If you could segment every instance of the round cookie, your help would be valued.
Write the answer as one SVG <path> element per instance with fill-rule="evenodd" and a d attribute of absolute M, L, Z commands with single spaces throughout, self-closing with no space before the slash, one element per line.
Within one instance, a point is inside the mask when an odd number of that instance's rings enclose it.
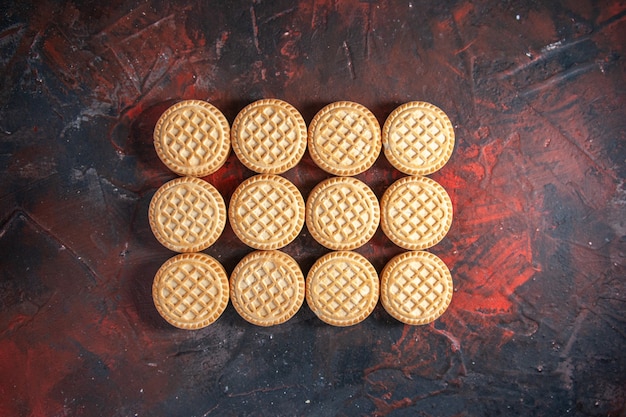
<path fill-rule="evenodd" d="M 314 162 L 322 169 L 332 174 L 340 176 L 349 176 L 358 174 L 370 168 L 376 160 L 381 150 L 381 136 L 380 125 L 370 110 L 359 104 L 348 101 L 340 101 L 328 105 L 321 109 L 314 117 L 309 126 L 308 143 L 309 152 Z"/>
<path fill-rule="evenodd" d="M 305 220 L 305 206 L 304 201 L 298 189 L 288 180 L 277 175 L 267 174 L 262 174 L 250 178 L 239 185 L 232 195 L 229 208 L 229 219 L 234 232 L 241 241 L 251 247 L 263 250 L 269 250 L 281 248 L 295 239 L 301 230 Z"/>
<path fill-rule="evenodd" d="M 217 108 L 207 102 L 199 100 L 186 100 L 173 105 L 164 112 L 157 122 L 154 131 L 154 144 L 157 154 L 163 163 L 171 170 L 180 175 L 203 177 L 216 171 L 226 162 L 230 149 L 230 128 L 227 120 Z"/>
<path fill-rule="evenodd" d="M 225 226 L 226 220 L 226 208 L 223 198 L 216 188 L 202 179 L 191 177 L 181 177 L 166 183 L 159 188 L 151 199 L 149 210 L 149 221 L 152 231 L 159 242 L 168 249 L 178 252 L 196 252 L 204 250 L 213 244 L 220 236 Z"/>
<path fill-rule="evenodd" d="M 226 308 L 229 298 L 228 278 L 224 269 L 220 263 L 210 256 L 202 253 L 178 254 L 165 262 L 157 272 L 154 279 L 152 290 L 153 300 L 156 308 L 162 317 L 173 326 L 183 329 L 198 329 L 208 326 L 217 320 Z"/>
<path fill-rule="evenodd" d="M 418 176 L 408 176 L 400 179 L 393 183 L 385 192 L 381 201 L 381 228 L 390 240 L 400 247 L 411 250 L 425 249 L 435 245 L 445 237 L 451 225 L 453 214 L 453 207 L 449 196 L 442 186 L 430 178 Z"/>
<path fill-rule="evenodd" d="M 280 324 L 285 322 L 295 315 L 303 303 L 305 294 L 305 284 L 304 277 L 296 261 L 288 255 L 279 251 L 255 251 L 243 258 L 237 265 L 231 275 L 230 286 L 231 298 L 233 305 L 242 318 L 251 323 L 260 326 L 270 326 Z"/>
<path fill-rule="evenodd" d="M 362 321 L 371 314 L 377 303 L 379 296 L 379 280 L 375 269 L 367 259 L 358 253 L 349 251 L 341 251 L 337 252 L 331 252 L 317 260 L 308 273 L 306 284 L 306 299 L 311 310 L 325 323 L 336 326 L 348 326 L 356 324 Z"/>
<path fill-rule="evenodd" d="M 231 131 L 232 147 L 239 160 L 248 168 L 258 173 L 275 174 L 280 174 L 292 168 L 300 161 L 306 149 L 307 141 L 307 130 L 305 121 L 299 112 L 291 105 L 284 101 L 276 99 L 265 99 L 251 103 L 239 112 L 233 123 Z"/>
<path fill-rule="evenodd" d="M 453 281 L 449 270 L 443 261 L 435 255 L 424 251 L 414 251 L 401 254 L 393 258 L 384 268 L 381 274 L 381 302 L 386 311 L 392 316 L 403 323 L 411 325 L 420 325 L 429 323 L 435 320 L 443 314 L 450 304 L 453 292 Z"/>
<path fill-rule="evenodd" d="M 378 226 L 380 218 L 380 210 L 378 201 L 372 190 L 364 183 L 355 178 L 349 177 L 335 177 L 323 181 L 314 188 L 307 199 L 306 210 L 306 221 L 307 227 L 314 239 L 327 248 L 335 250 L 349 250 L 357 248 L 369 241 L 374 234 Z"/>
<path fill-rule="evenodd" d="M 400 171 L 410 175 L 428 175 L 438 170 L 446 164 L 450 157 L 454 148 L 455 134 L 451 121 L 441 109 L 429 103 L 418 101 L 413 101 L 402 105 L 395 109 L 389 116 L 383 126 L 382 135 L 384 154 L 392 165 Z"/>

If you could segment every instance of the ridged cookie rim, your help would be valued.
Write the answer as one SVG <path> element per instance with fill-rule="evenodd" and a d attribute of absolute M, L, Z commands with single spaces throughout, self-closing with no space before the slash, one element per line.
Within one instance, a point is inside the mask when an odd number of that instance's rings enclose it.
<path fill-rule="evenodd" d="M 308 149 L 311 157 L 318 167 L 331 174 L 339 176 L 350 176 L 359 174 L 371 168 L 380 154 L 382 147 L 381 130 L 379 122 L 371 111 L 363 105 L 352 101 L 338 101 L 329 104 L 320 109 L 313 118 L 309 125 L 308 134 Z M 375 151 L 355 167 L 338 168 L 331 165 L 321 156 L 315 146 L 316 131 L 321 118 L 327 113 L 341 107 L 345 107 L 356 110 L 365 118 L 372 131 L 374 143 L 372 147 Z"/>
<path fill-rule="evenodd" d="M 209 175 L 215 172 L 224 165 L 229 155 L 231 146 L 230 133 L 230 127 L 228 121 L 221 111 L 215 106 L 208 102 L 201 100 L 183 100 L 167 108 L 159 118 L 155 126 L 153 133 L 153 141 L 156 152 L 160 160 L 172 171 L 177 174 L 185 176 L 202 177 Z M 168 120 L 171 114 L 183 107 L 191 107 L 198 106 L 203 108 L 213 115 L 218 121 L 221 132 L 221 145 L 218 153 L 207 162 L 199 167 L 188 167 L 182 166 L 170 160 L 166 155 L 165 146 L 162 142 L 163 126 Z"/>
<path fill-rule="evenodd" d="M 385 311 L 400 322 L 410 325 L 424 325 L 433 322 L 443 315 L 450 305 L 454 290 L 454 285 L 451 273 L 445 262 L 435 255 L 426 251 L 409 251 L 398 255 L 393 258 L 386 264 L 381 273 L 381 286 L 380 299 Z M 446 287 L 447 291 L 444 299 L 437 309 L 431 314 L 423 318 L 414 318 L 403 315 L 394 308 L 390 300 L 392 297 L 389 293 L 390 280 L 389 276 L 396 267 L 401 263 L 413 258 L 417 258 L 421 261 L 427 259 L 438 266 L 446 281 Z"/>
<path fill-rule="evenodd" d="M 220 192 L 210 183 L 199 178 L 188 176 L 173 179 L 160 186 L 152 197 L 149 206 L 148 219 L 153 234 L 160 244 L 169 249 L 176 252 L 183 253 L 196 252 L 204 250 L 214 244 L 222 234 L 226 224 L 227 213 L 225 201 Z M 172 243 L 166 239 L 162 232 L 162 228 L 157 219 L 158 215 L 156 206 L 158 200 L 164 193 L 181 184 L 193 184 L 202 188 L 208 195 L 211 200 L 217 203 L 216 211 L 218 215 L 214 229 L 204 240 L 199 243 L 191 245 L 179 245 Z"/>
<path fill-rule="evenodd" d="M 262 174 L 281 174 L 296 166 L 303 157 L 307 147 L 307 130 L 306 123 L 302 115 L 294 106 L 287 102 L 279 99 L 261 99 L 247 105 L 239 112 L 234 121 L 231 128 L 231 142 L 233 150 L 240 162 L 252 171 Z M 298 134 L 296 152 L 287 161 L 282 164 L 268 167 L 257 163 L 248 158 L 248 155 L 244 154 L 240 144 L 239 130 L 249 112 L 259 106 L 275 106 L 279 107 L 286 112 L 296 121 Z"/>
<path fill-rule="evenodd" d="M 383 148 L 385 156 L 392 166 L 404 173 L 410 175 L 429 175 L 439 170 L 447 164 L 453 152 L 455 143 L 455 133 L 454 128 L 447 114 L 441 109 L 431 103 L 420 101 L 412 101 L 403 104 L 396 108 L 392 112 L 387 118 L 382 129 L 382 136 Z M 390 141 L 391 130 L 397 117 L 409 109 L 427 109 L 435 113 L 446 130 L 447 145 L 443 153 L 431 163 L 420 167 L 408 164 L 399 159 L 394 150 L 395 150 Z"/>
<path fill-rule="evenodd" d="M 321 182 L 315 186 L 307 198 L 305 215 L 307 228 L 313 238 L 319 243 L 325 247 L 332 250 L 351 250 L 359 248 L 369 241 L 375 234 L 380 222 L 381 214 L 380 205 L 376 196 L 370 187 L 365 183 L 353 177 L 332 177 Z M 359 238 L 346 243 L 338 242 L 334 242 L 326 239 L 314 222 L 313 218 L 317 201 L 330 186 L 344 183 L 349 183 L 357 187 L 367 195 L 371 212 L 373 208 L 374 223 L 369 224 L 364 234 Z"/>
<path fill-rule="evenodd" d="M 226 308 L 230 298 L 228 281 L 228 277 L 224 268 L 221 263 L 211 256 L 203 253 L 184 253 L 173 256 L 164 262 L 155 275 L 152 287 L 152 294 L 153 302 L 157 310 L 163 319 L 173 326 L 185 330 L 197 330 L 208 326 L 212 324 L 222 315 Z M 169 310 L 166 310 L 160 302 L 161 298 L 159 295 L 160 284 L 162 283 L 163 276 L 173 264 L 184 260 L 191 260 L 204 263 L 208 268 L 212 270 L 219 280 L 218 284 L 221 290 L 221 295 L 218 303 L 207 318 L 201 321 L 192 323 L 183 322 L 175 319 L 169 316 Z"/>
<path fill-rule="evenodd" d="M 339 327 L 346 327 L 358 324 L 371 315 L 378 302 L 380 294 L 380 283 L 378 273 L 369 260 L 359 253 L 351 251 L 333 251 L 317 259 L 307 274 L 306 285 L 306 298 L 307 304 L 313 313 L 321 320 L 327 324 Z M 338 260 L 345 260 L 346 258 L 357 262 L 367 270 L 369 280 L 373 283 L 376 288 L 369 294 L 372 294 L 365 307 L 358 315 L 348 320 L 330 317 L 324 314 L 324 306 L 319 306 L 316 298 L 312 293 L 312 288 L 317 280 L 316 273 L 321 268 L 328 262 L 332 262 Z"/>
<path fill-rule="evenodd" d="M 278 250 L 257 250 L 243 257 L 237 264 L 231 274 L 230 283 L 230 295 L 231 301 L 235 309 L 242 318 L 248 322 L 258 326 L 267 327 L 285 323 L 293 317 L 300 309 L 304 302 L 305 294 L 305 278 L 296 260 L 288 254 Z M 242 278 L 241 272 L 249 263 L 263 259 L 271 259 L 282 258 L 283 262 L 294 276 L 297 283 L 296 296 L 295 300 L 287 311 L 282 315 L 271 320 L 261 320 L 250 314 L 244 306 L 247 304 L 238 298 L 239 292 L 237 289 L 237 281 Z"/>
<path fill-rule="evenodd" d="M 235 190 L 231 197 L 229 206 L 228 215 L 230 223 L 234 232 L 241 242 L 252 248 L 260 250 L 273 250 L 282 248 L 292 242 L 299 234 L 305 222 L 305 202 L 299 190 L 292 182 L 281 176 L 274 174 L 258 174 L 247 179 L 240 184 Z M 271 243 L 255 241 L 254 239 L 248 237 L 241 228 L 239 223 L 236 219 L 237 215 L 236 211 L 238 204 L 238 200 L 247 187 L 256 182 L 271 181 L 279 183 L 287 189 L 294 198 L 297 205 L 294 209 L 297 213 L 296 224 L 289 234 L 279 241 Z"/>
<path fill-rule="evenodd" d="M 380 202 L 381 212 L 381 218 L 380 225 L 384 233 L 393 243 L 402 248 L 409 250 L 420 250 L 429 248 L 437 244 L 446 236 L 450 229 L 453 218 L 453 205 L 449 195 L 443 186 L 431 178 L 420 176 L 408 176 L 395 181 L 384 193 Z M 404 186 L 408 183 L 416 183 L 414 182 L 425 183 L 436 191 L 446 203 L 446 207 L 443 208 L 446 213 L 445 222 L 439 232 L 430 239 L 416 242 L 409 242 L 398 237 L 396 233 L 391 228 L 387 221 L 389 216 L 387 213 L 390 198 L 398 189 Z"/>

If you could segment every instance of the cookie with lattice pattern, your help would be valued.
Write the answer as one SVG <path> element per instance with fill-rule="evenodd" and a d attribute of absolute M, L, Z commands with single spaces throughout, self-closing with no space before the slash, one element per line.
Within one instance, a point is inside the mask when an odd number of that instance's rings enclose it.
<path fill-rule="evenodd" d="M 236 310 L 246 321 L 259 326 L 270 326 L 284 323 L 296 314 L 304 301 L 305 287 L 304 277 L 296 261 L 284 252 L 274 251 L 255 251 L 243 258 L 237 265 L 231 275 L 230 285 L 231 299 Z"/>
<path fill-rule="evenodd" d="M 453 292 L 453 281 L 450 271 L 443 261 L 435 255 L 424 251 L 411 251 L 396 256 L 385 266 L 381 274 L 381 302 L 386 311 L 392 316 L 403 323 L 411 325 L 420 325 L 429 323 L 440 317 L 448 307 L 451 301 Z"/>
<path fill-rule="evenodd" d="M 341 101 L 327 105 L 316 114 L 309 125 L 308 146 L 309 152 L 313 160 L 320 168 L 334 175 L 343 176 L 356 175 L 370 168 L 376 160 L 380 152 L 382 144 L 380 126 L 377 120 L 370 110 L 360 104 L 348 101 Z"/>
<path fill-rule="evenodd" d="M 390 240 L 400 247 L 411 250 L 425 249 L 435 245 L 443 239 L 448 232 L 452 223 L 453 209 L 451 200 L 445 189 L 438 183 L 430 178 L 418 176 L 410 176 L 399 179 L 386 190 L 381 201 L 381 228 Z"/>
<path fill-rule="evenodd" d="M 180 175 L 203 177 L 216 171 L 226 162 L 230 149 L 230 128 L 227 120 L 219 109 L 207 102 L 199 100 L 186 100 L 173 105 L 164 112 L 157 122 L 154 131 L 154 144 L 157 154 L 163 163 L 171 170 Z"/>
<path fill-rule="evenodd" d="M 229 208 L 229 219 L 234 232 L 241 241 L 251 247 L 263 250 L 269 250 L 281 248 L 295 239 L 304 225 L 305 217 L 305 206 L 303 198 L 296 186 L 288 180 L 277 175 L 269 174 L 262 174 L 250 178 L 240 184 L 232 195 Z"/>
<path fill-rule="evenodd" d="M 308 306 L 325 323 L 336 326 L 348 326 L 356 324 L 368 317 L 376 306 L 379 296 L 379 279 L 375 269 L 367 259 L 358 253 L 349 251 L 340 251 L 329 253 L 316 261 L 307 275 L 306 288 L 306 297 Z"/>
<path fill-rule="evenodd" d="M 371 189 L 364 183 L 355 178 L 349 177 L 333 177 L 322 182 L 314 188 L 307 199 L 306 210 L 306 221 L 307 227 L 314 239 L 327 248 L 337 250 L 349 250 L 357 248 L 369 241 L 374 234 L 378 226 L 380 218 L 380 210 L 377 198 Z"/>
<path fill-rule="evenodd" d="M 152 288 L 153 301 L 160 315 L 170 324 L 181 329 L 198 329 L 208 326 L 217 320 L 226 308 L 229 298 L 229 288 L 227 275 L 221 264 L 211 256 L 201 253 L 190 253 L 177 255 L 165 262 L 157 272 L 155 276 Z"/>
<path fill-rule="evenodd" d="M 280 174 L 292 168 L 300 161 L 306 149 L 307 141 L 307 130 L 305 121 L 299 112 L 291 105 L 284 101 L 276 99 L 265 99 L 251 103 L 239 112 L 232 125 L 231 134 L 232 147 L 239 160 L 248 168 L 258 173 L 275 174 Z"/>
<path fill-rule="evenodd" d="M 418 101 L 412 101 L 404 104 L 395 109 L 389 116 L 383 126 L 382 135 L 384 154 L 392 165 L 399 170 L 410 175 L 428 175 L 442 168 L 448 161 L 453 151 L 455 140 L 455 133 L 451 122 L 447 115 L 439 108 L 429 103 Z"/>
<path fill-rule="evenodd" d="M 209 183 L 201 179 L 192 177 L 181 177 L 166 183 L 159 188 L 151 199 L 149 210 L 149 223 L 153 233 L 161 244 L 171 250 L 178 252 L 195 252 L 204 250 L 213 244 L 220 236 L 225 226 L 226 220 L 226 206 L 222 197 L 218 190 Z"/>

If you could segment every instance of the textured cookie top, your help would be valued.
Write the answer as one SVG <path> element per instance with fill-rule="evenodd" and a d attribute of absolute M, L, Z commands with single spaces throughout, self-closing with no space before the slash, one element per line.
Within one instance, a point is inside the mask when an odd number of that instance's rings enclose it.
<path fill-rule="evenodd" d="M 229 208 L 229 219 L 235 233 L 244 244 L 257 249 L 268 250 L 281 248 L 295 239 L 302 228 L 305 220 L 305 208 L 304 201 L 299 191 L 291 182 L 284 178 L 276 175 L 265 174 L 251 177 L 239 185 L 232 196 Z"/>
<path fill-rule="evenodd" d="M 435 181 L 427 177 L 409 176 L 398 180 L 387 189 L 381 201 L 381 227 L 390 240 L 402 248 L 413 250 L 429 248 L 442 240 L 448 232 L 452 222 L 453 208 L 450 198 L 445 189 Z"/>
<path fill-rule="evenodd" d="M 404 323 L 412 325 L 418 325 L 430 323 L 442 315 L 448 307 L 451 301 L 453 290 L 453 281 L 449 270 L 443 261 L 435 255 L 425 251 L 406 252 L 395 257 L 385 266 L 381 275 L 381 301 L 384 308 L 391 316 Z"/>
<path fill-rule="evenodd" d="M 323 321 L 333 326 L 348 326 L 356 324 L 362 321 L 371 314 L 377 303 L 379 296 L 379 280 L 375 269 L 367 259 L 358 253 L 348 251 L 330 252 L 317 260 L 307 275 L 307 284 L 306 296 L 307 302 L 312 311 Z"/>
<path fill-rule="evenodd" d="M 445 165 L 452 153 L 454 147 L 455 137 L 453 126 L 446 114 L 439 108 L 429 103 L 414 101 L 402 105 L 394 110 L 387 119 L 383 127 L 382 134 L 383 145 L 385 156 L 394 167 L 407 174 L 414 175 L 425 175 L 435 172 Z"/>
<path fill-rule="evenodd" d="M 246 321 L 259 326 L 269 326 L 284 323 L 296 314 L 304 301 L 305 287 L 304 277 L 296 261 L 288 255 L 279 251 L 255 251 L 242 259 L 235 268 L 231 276 L 230 285 L 232 303 L 236 310 Z"/>
<path fill-rule="evenodd" d="M 372 166 L 380 153 L 381 146 L 381 136 L 380 127 L 374 115 L 365 107 L 357 103 L 346 101 L 341 101 L 327 105 L 316 114 L 310 124 L 308 137 L 310 154 L 315 163 L 324 170 L 334 175 L 343 176 L 356 175 L 366 170 Z"/>
<path fill-rule="evenodd" d="M 275 99 L 263 99 L 250 104 L 243 109 L 234 120 L 231 131 L 232 144 L 234 152 L 242 163 L 250 169 L 258 173 L 277 174 L 285 172 L 296 165 L 305 153 L 307 142 L 307 133 L 306 124 L 300 113 L 291 104 Z"/>
<path fill-rule="evenodd" d="M 152 289 L 153 301 L 160 315 L 173 326 L 183 329 L 198 329 L 209 325 L 217 320 L 226 308 L 229 298 L 228 278 L 224 269 L 220 263 L 210 256 L 202 253 L 190 253 L 177 255 L 165 262 L 157 272 L 155 276 Z"/>
<path fill-rule="evenodd" d="M 377 229 L 380 218 L 380 210 L 378 200 L 370 188 L 364 183 L 352 177 L 334 177 L 320 183 L 314 188 L 308 198 L 306 206 L 306 220 L 307 228 L 316 241 L 330 249 L 339 250 L 348 250 L 358 248 L 371 239 Z"/>
<path fill-rule="evenodd" d="M 149 222 L 154 235 L 161 244 L 171 250 L 178 252 L 194 252 L 203 250 L 212 245 L 221 234 L 225 226 L 226 218 L 226 207 L 223 199 L 217 189 L 207 182 L 201 179 L 192 177 L 181 177 L 168 182 L 159 188 L 152 198 L 149 208 Z"/>
<path fill-rule="evenodd" d="M 157 122 L 154 132 L 154 146 L 159 157 L 167 167 L 177 174 L 199 177 L 208 175 L 218 170 L 225 162 L 228 156 L 230 148 L 230 130 L 228 122 L 222 113 L 214 106 L 206 102 L 198 100 L 186 100 L 173 105 L 164 112 Z"/>

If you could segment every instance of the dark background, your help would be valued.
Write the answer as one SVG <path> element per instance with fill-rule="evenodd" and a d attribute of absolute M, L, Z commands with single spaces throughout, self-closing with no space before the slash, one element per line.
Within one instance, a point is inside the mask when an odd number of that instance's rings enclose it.
<path fill-rule="evenodd" d="M 175 2 L 113 0 L 104 2 L 44 1 L 1 2 L 0 40 L 0 416 L 134 416 L 303 415 L 326 416 L 626 416 L 626 65 L 626 4 L 622 1 L 332 1 Z M 147 208 L 155 189 L 174 177 L 157 158 L 151 141 L 154 124 L 165 108 L 181 99 L 205 99 L 220 108 L 231 123 L 242 107 L 259 98 L 285 99 L 301 111 L 307 123 L 326 103 L 350 99 L 371 108 L 381 124 L 396 105 L 420 99 L 442 107 L 455 125 L 457 142 L 450 162 L 432 177 L 449 190 L 456 213 L 450 234 L 432 249 L 452 270 L 456 290 L 449 310 L 432 325 L 411 327 L 395 322 L 379 305 L 365 322 L 345 329 L 324 325 L 305 305 L 289 323 L 269 328 L 253 327 L 238 316 L 231 304 L 216 323 L 200 331 L 181 331 L 166 324 L 153 307 L 150 291 L 154 273 L 173 253 L 159 245 L 148 227 Z M 228 198 L 238 183 L 252 174 L 231 155 L 225 167 L 207 178 Z M 249 250 L 228 230 L 208 252 L 223 262 L 228 272 Z M 284 250 L 299 261 L 305 274 L 316 258 L 327 252 L 304 233 Z M 381 156 L 373 168 L 360 176 L 379 196 L 400 175 Z M 300 165 L 286 174 L 306 195 L 316 183 L 329 176 L 313 165 L 307 153 Z M 361 250 L 379 271 L 392 256 L 401 252 L 379 232 Z"/>

